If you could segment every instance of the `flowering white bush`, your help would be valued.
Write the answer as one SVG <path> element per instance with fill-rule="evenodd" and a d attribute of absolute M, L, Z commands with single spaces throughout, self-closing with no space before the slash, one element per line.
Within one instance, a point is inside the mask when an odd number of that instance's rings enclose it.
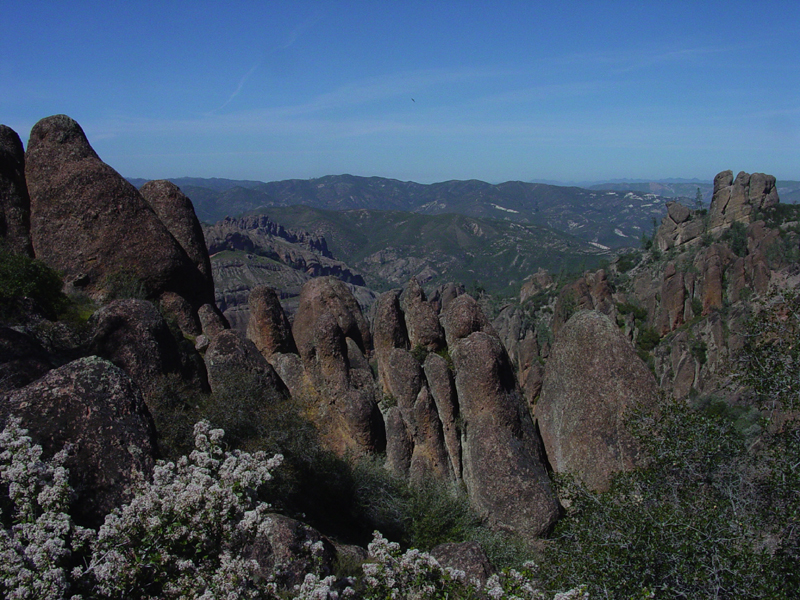
<path fill-rule="evenodd" d="M 70 496 L 67 471 L 63 465 L 68 452 L 64 449 L 48 462 L 41 461 L 42 447 L 33 443 L 26 431 L 20 428 L 20 420 L 12 417 L 0 435 L 0 486 L 8 495 L 7 499 L 0 497 L 0 520 L 4 524 L 0 531 L 0 596 L 9 599 L 61 599 L 71 590 L 69 567 L 74 555 L 93 537 L 93 531 L 76 526 L 66 512 Z"/>
<path fill-rule="evenodd" d="M 489 598 L 493 600 L 544 600 L 547 596 L 536 587 L 532 571 L 535 565 L 528 563 L 522 573 L 511 569 L 491 576 L 484 585 L 477 579 L 468 580 L 464 572 L 448 568 L 442 568 L 433 556 L 415 549 L 401 553 L 399 544 L 388 541 L 377 532 L 368 547 L 370 561 L 364 564 L 364 588 L 363 597 L 368 600 L 479 599 Z M 556 595 L 553 600 L 585 600 L 590 597 L 581 587 Z"/>
<path fill-rule="evenodd" d="M 176 463 L 158 461 L 151 482 L 140 478 L 133 487 L 134 498 L 131 503 L 109 514 L 98 532 L 75 526 L 67 513 L 70 491 L 63 450 L 48 462 L 41 461 L 41 447 L 34 445 L 13 417 L 0 435 L 0 517 L 4 525 L 0 532 L 0 598 L 17 599 L 80 600 L 74 592 L 84 590 L 87 598 L 147 599 L 164 598 L 188 599 L 341 600 L 349 598 L 368 600 L 417 599 L 545 600 L 545 595 L 537 590 L 530 569 L 493 575 L 483 586 L 478 580 L 468 581 L 463 571 L 445 569 L 429 554 L 412 549 L 402 554 L 398 545 L 375 533 L 362 581 L 342 580 L 308 572 L 303 583 L 290 592 L 280 592 L 272 581 L 255 576 L 257 564 L 242 555 L 256 535 L 268 531 L 267 504 L 257 502 L 254 491 L 272 477 L 270 473 L 282 460 L 279 455 L 269 459 L 262 453 L 224 452 L 221 443 L 224 432 L 202 421 L 195 426 L 196 450 Z M 580 588 L 555 596 L 553 600 L 585 600 L 589 596 Z M 323 551 L 321 541 L 306 548 L 315 557 Z M 81 557 L 88 559 L 88 566 L 74 566 Z"/>
<path fill-rule="evenodd" d="M 241 556 L 248 543 L 260 532 L 266 532 L 268 504 L 256 502 L 255 490 L 271 478 L 270 470 L 282 463 L 280 454 L 268 460 L 263 453 L 225 452 L 220 445 L 224 432 L 202 421 L 195 426 L 196 450 L 176 463 L 159 461 L 154 470 L 152 481 L 139 480 L 133 487 L 134 497 L 130 504 L 108 515 L 98 533 L 89 570 L 95 579 L 97 592 L 111 597 L 140 598 L 255 598 L 273 591 L 267 582 L 257 581 L 254 574 L 258 564 Z"/>

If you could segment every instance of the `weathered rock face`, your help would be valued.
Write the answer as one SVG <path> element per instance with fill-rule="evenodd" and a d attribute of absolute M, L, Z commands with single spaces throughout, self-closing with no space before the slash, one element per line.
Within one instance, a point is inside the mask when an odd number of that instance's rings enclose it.
<path fill-rule="evenodd" d="M 18 254 L 34 256 L 29 234 L 30 224 L 30 201 L 25 176 L 25 157 L 23 145 L 17 133 L 6 125 L 0 125 L 0 238 L 8 249 Z"/>
<path fill-rule="evenodd" d="M 424 292 L 416 279 L 412 278 L 402 293 L 400 299 L 401 305 L 405 319 L 405 323 L 411 348 L 419 347 L 431 351 L 436 351 L 442 348 L 444 344 L 444 337 L 435 308 L 427 301 Z"/>
<path fill-rule="evenodd" d="M 160 380 L 164 375 L 173 374 L 181 376 L 185 381 L 193 383 L 196 388 L 202 390 L 208 389 L 204 365 L 199 356 L 185 348 L 181 348 L 171 333 L 164 319 L 152 303 L 142 300 L 115 300 L 91 315 L 90 324 L 94 330 L 91 352 L 112 362 L 126 372 L 138 385 L 147 396 L 159 392 Z"/>
<path fill-rule="evenodd" d="M 612 292 L 605 270 L 601 269 L 593 273 L 587 273 L 572 284 L 562 289 L 556 302 L 552 324 L 553 332 L 557 333 L 564 324 L 576 310 L 596 310 L 612 317 L 616 315 L 616 307 L 612 296 Z"/>
<path fill-rule="evenodd" d="M 441 544 L 431 549 L 431 554 L 443 568 L 449 568 L 465 572 L 468 582 L 475 578 L 484 583 L 495 571 L 483 549 L 477 542 L 449 543 Z"/>
<path fill-rule="evenodd" d="M 688 244 L 696 244 L 701 242 L 701 237 L 705 230 L 705 223 L 696 212 L 677 202 L 667 202 L 667 215 L 663 218 L 660 226 L 655 236 L 654 243 L 661 251 L 665 251 L 673 247 Z"/>
<path fill-rule="evenodd" d="M 289 322 L 282 308 L 276 290 L 263 286 L 258 286 L 251 291 L 249 298 L 250 317 L 247 328 L 247 337 L 253 342 L 264 357 L 269 358 L 274 352 L 287 353 L 297 353 L 296 347 Z"/>
<path fill-rule="evenodd" d="M 303 286 L 300 299 L 300 304 L 296 313 L 292 332 L 300 354 L 304 359 L 313 352 L 313 335 L 314 325 L 323 314 L 329 314 L 334 317 L 343 335 L 354 340 L 365 354 L 372 350 L 372 342 L 369 325 L 353 295 L 342 281 L 331 277 L 321 277 L 310 280 Z"/>
<path fill-rule="evenodd" d="M 35 255 L 63 273 L 67 283 L 101 297 L 111 278 L 122 277 L 140 279 L 149 298 L 157 298 L 165 292 L 173 292 L 187 300 L 195 309 L 207 301 L 207 290 L 196 266 L 136 189 L 114 170 L 99 159 L 77 123 L 63 114 L 40 120 L 32 129 L 26 155 L 25 172 L 31 199 L 31 236 Z"/>
<path fill-rule="evenodd" d="M 550 484 L 542 445 L 517 386 L 508 358 L 498 338 L 488 333 L 477 331 L 457 341 L 451 352 L 456 373 L 455 380 L 462 423 L 462 452 L 463 478 L 473 507 L 495 527 L 515 531 L 525 536 L 536 537 L 546 532 L 556 523 L 560 508 Z"/>
<path fill-rule="evenodd" d="M 625 416 L 635 407 L 649 408 L 655 405 L 657 399 L 656 382 L 647 367 L 638 357 L 631 344 L 609 318 L 595 311 L 580 311 L 572 317 L 557 336 L 546 365 L 542 391 L 536 409 L 536 417 L 550 464 L 555 472 L 571 472 L 593 490 L 606 490 L 614 472 L 631 469 L 639 458 L 637 445 L 624 426 Z"/>
<path fill-rule="evenodd" d="M 208 347 L 204 356 L 210 387 L 216 393 L 223 392 L 227 389 L 235 388 L 241 381 L 242 377 L 252 378 L 254 385 L 261 389 L 273 391 L 282 395 L 289 391 L 270 363 L 265 359 L 252 342 L 244 337 L 240 332 L 233 330 L 223 330 L 217 334 Z"/>
<path fill-rule="evenodd" d="M 98 527 L 106 514 L 130 499 L 126 492 L 135 471 L 149 475 L 154 465 L 155 449 L 155 430 L 139 389 L 121 369 L 97 357 L 87 357 L 50 371 L 33 383 L 0 398 L 0 411 L 4 420 L 11 415 L 18 417 L 35 442 L 42 445 L 47 458 L 71 444 L 72 451 L 65 465 L 70 471 L 70 483 L 76 494 L 71 513 L 80 525 Z"/>
<path fill-rule="evenodd" d="M 734 222 L 740 222 L 748 224 L 753 220 L 753 213 L 758 210 L 770 207 L 778 203 L 778 196 L 775 177 L 761 173 L 749 174 L 741 171 L 734 181 L 732 171 L 725 171 L 718 174 L 714 180 L 714 190 L 709 212 L 709 230 L 713 231 L 728 227 Z"/>
<path fill-rule="evenodd" d="M 442 322 L 448 347 L 453 347 L 456 341 L 465 337 L 476 331 L 483 331 L 496 336 L 495 331 L 475 300 L 471 296 L 464 294 L 452 300 L 444 311 L 442 317 Z"/>
<path fill-rule="evenodd" d="M 385 448 L 385 434 L 382 420 L 377 407 L 377 390 L 366 360 L 373 348 L 368 324 L 352 294 L 343 282 L 332 278 L 318 278 L 310 281 L 303 287 L 292 330 L 307 379 L 316 390 L 310 401 L 309 414 L 319 428 L 328 447 L 340 454 L 353 453 L 357 455 Z"/>
<path fill-rule="evenodd" d="M 155 212 L 158 217 L 186 253 L 199 272 L 198 284 L 203 284 L 196 292 L 202 304 L 214 302 L 214 284 L 211 271 L 211 265 L 202 229 L 191 201 L 176 185 L 166 180 L 148 181 L 138 190 Z"/>

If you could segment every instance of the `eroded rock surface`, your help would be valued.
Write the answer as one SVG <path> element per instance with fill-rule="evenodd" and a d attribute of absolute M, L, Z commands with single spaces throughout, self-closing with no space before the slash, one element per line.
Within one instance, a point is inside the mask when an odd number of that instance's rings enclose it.
<path fill-rule="evenodd" d="M 35 442 L 42 445 L 47 458 L 69 445 L 71 449 L 66 465 L 70 474 L 70 483 L 76 494 L 71 513 L 79 524 L 98 528 L 107 513 L 131 499 L 127 491 L 133 481 L 133 473 L 137 471 L 149 475 L 153 469 L 156 450 L 154 426 L 139 389 L 123 371 L 109 362 L 97 357 L 86 357 L 47 372 L 44 376 L 25 387 L 0 397 L 0 409 L 4 420 L 11 415 L 18 417 Z"/>
<path fill-rule="evenodd" d="M 593 490 L 606 490 L 614 472 L 632 469 L 638 462 L 639 448 L 625 426 L 625 418 L 635 408 L 651 409 L 657 401 L 656 383 L 652 374 L 638 356 L 630 342 L 609 318 L 597 311 L 580 311 L 569 320 L 556 338 L 546 366 L 541 395 L 536 406 L 536 417 L 549 462 L 555 472 L 571 472 Z"/>

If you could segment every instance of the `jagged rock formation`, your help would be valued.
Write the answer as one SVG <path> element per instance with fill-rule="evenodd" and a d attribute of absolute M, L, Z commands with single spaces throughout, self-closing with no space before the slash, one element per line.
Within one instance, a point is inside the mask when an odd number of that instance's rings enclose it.
<path fill-rule="evenodd" d="M 31 237 L 36 257 L 64 273 L 65 279 L 71 286 L 102 297 L 116 278 L 140 280 L 148 297 L 156 300 L 168 291 L 181 297 L 192 307 L 192 312 L 178 322 L 196 322 L 195 310 L 208 301 L 207 286 L 196 266 L 136 189 L 108 165 L 102 162 L 90 145 L 82 129 L 75 121 L 63 114 L 40 120 L 32 129 L 26 155 L 25 173 L 31 200 Z"/>
<path fill-rule="evenodd" d="M 372 352 L 372 339 L 368 324 L 352 294 L 344 283 L 335 278 L 324 277 L 311 280 L 302 287 L 299 306 L 292 328 L 292 333 L 298 349 L 305 376 L 316 391 L 310 407 L 311 418 L 318 426 L 329 447 L 340 454 L 351 452 L 357 455 L 381 449 L 385 446 L 383 426 L 377 407 L 376 389 L 366 358 Z"/>
<path fill-rule="evenodd" d="M 6 125 L 0 125 L 0 239 L 8 249 L 16 253 L 32 256 L 33 252 L 29 234 L 30 222 L 30 200 L 25 179 L 25 157 L 23 145 L 17 133 Z"/>
<path fill-rule="evenodd" d="M 42 446 L 46 456 L 51 456 L 65 447 L 73 448 L 65 464 L 69 470 L 70 484 L 77 493 L 70 512 L 79 524 L 96 527 L 101 524 L 105 515 L 129 499 L 127 491 L 133 480 L 133 473 L 139 471 L 147 476 L 153 469 L 155 453 L 155 429 L 138 387 L 121 369 L 98 357 L 86 357 L 48 372 L 41 378 L 0 398 L 0 413 L 4 422 L 11 414 L 21 419 L 34 441 Z"/>
<path fill-rule="evenodd" d="M 634 408 L 653 409 L 657 400 L 656 380 L 615 323 L 598 311 L 580 311 L 571 317 L 556 338 L 546 365 L 543 386 L 536 408 L 536 418 L 551 467 L 557 472 L 573 473 L 590 488 L 599 491 L 607 489 L 614 472 L 631 469 L 637 463 L 638 447 L 625 427 L 625 418 Z"/>
<path fill-rule="evenodd" d="M 732 171 L 728 170 L 720 173 L 715 177 L 712 200 L 706 217 L 677 202 L 667 202 L 668 211 L 655 236 L 654 242 L 661 251 L 689 244 L 701 243 L 703 234 L 718 234 L 732 226 L 736 222 L 748 225 L 753 222 L 758 212 L 776 205 L 779 201 L 775 177 L 761 173 L 749 174 L 741 171 L 734 180 Z"/>
<path fill-rule="evenodd" d="M 401 293 L 397 290 L 384 293 L 378 299 L 374 321 L 374 333 L 379 382 L 384 398 L 381 405 L 387 431 L 387 468 L 415 483 L 429 478 L 463 481 L 473 507 L 495 527 L 513 530 L 528 536 L 540 535 L 555 523 L 559 508 L 549 484 L 540 440 L 521 397 L 508 357 L 491 325 L 474 299 L 466 295 L 450 298 L 441 317 L 444 336 L 431 346 L 440 348 L 441 356 L 422 343 L 415 344 L 411 353 L 410 331 L 422 331 L 434 310 L 413 282 Z M 404 296 L 414 301 L 402 302 Z"/>
<path fill-rule="evenodd" d="M 260 284 L 279 289 L 284 308 L 293 314 L 296 310 L 300 290 L 305 283 L 315 277 L 332 276 L 349 283 L 364 309 L 372 303 L 375 296 L 364 287 L 364 278 L 342 262 L 333 259 L 324 237 L 301 231 L 287 229 L 271 220 L 265 215 L 255 215 L 235 219 L 229 217 L 211 226 L 204 227 L 204 234 L 209 253 L 212 257 L 212 267 L 215 286 L 215 301 L 235 329 L 246 331 L 249 317 L 248 299 L 251 290 Z"/>
<path fill-rule="evenodd" d="M 775 177 L 761 173 L 755 173 L 751 175 L 742 171 L 738 174 L 734 181 L 732 171 L 725 171 L 718 174 L 714 180 L 714 190 L 709 212 L 709 231 L 715 232 L 727 227 L 734 222 L 752 223 L 754 214 L 759 210 L 773 206 L 779 202 Z"/>

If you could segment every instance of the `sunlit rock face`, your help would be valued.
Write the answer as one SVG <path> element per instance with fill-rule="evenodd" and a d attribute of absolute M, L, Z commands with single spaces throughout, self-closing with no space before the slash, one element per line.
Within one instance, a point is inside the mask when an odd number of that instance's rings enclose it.
<path fill-rule="evenodd" d="M 638 445 L 626 429 L 625 418 L 637 407 L 652 409 L 657 401 L 656 382 L 651 372 L 637 355 L 631 343 L 608 317 L 596 311 L 580 311 L 569 319 L 557 336 L 546 365 L 541 395 L 536 406 L 536 418 L 550 464 L 555 472 L 573 474 L 594 490 L 606 490 L 614 473 L 631 469 L 636 465 L 639 457 Z"/>

